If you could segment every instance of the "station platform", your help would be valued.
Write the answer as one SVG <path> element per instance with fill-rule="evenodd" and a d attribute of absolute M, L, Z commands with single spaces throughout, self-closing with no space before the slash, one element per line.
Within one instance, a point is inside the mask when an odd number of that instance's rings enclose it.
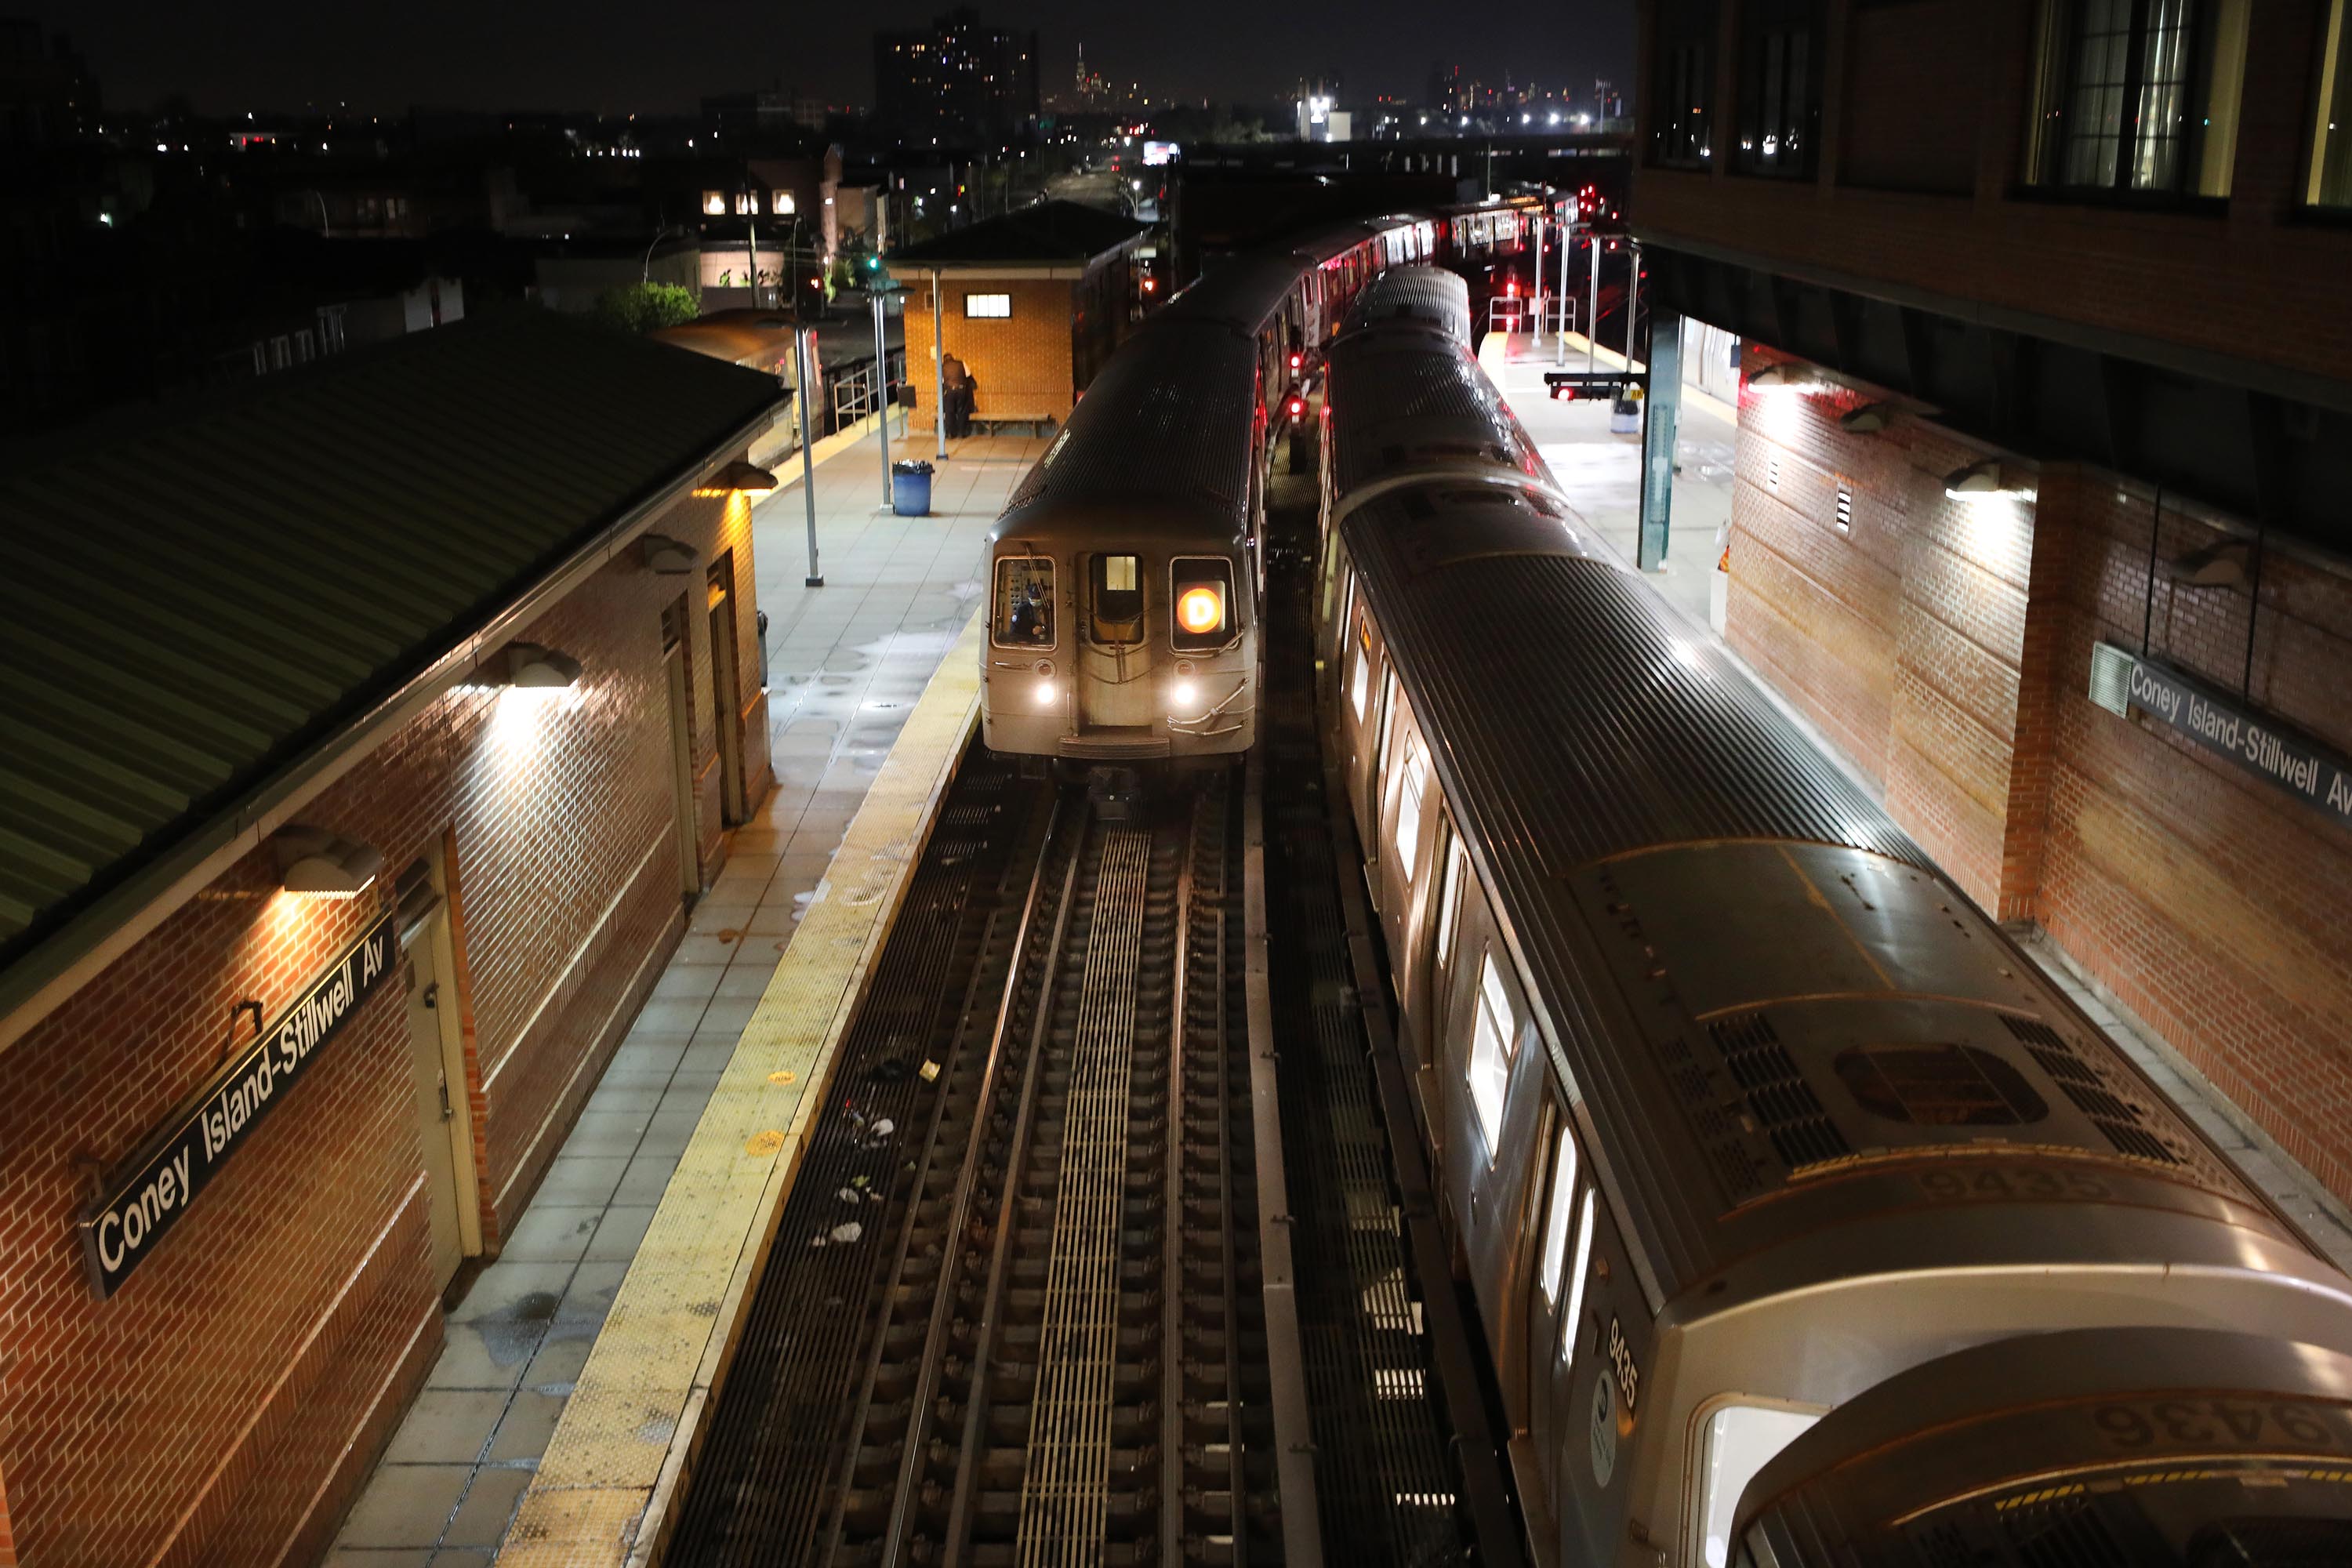
<path fill-rule="evenodd" d="M 980 541 L 1045 440 L 976 437 L 954 443 L 934 479 L 932 516 L 900 519 L 880 507 L 880 457 L 870 441 L 840 452 L 814 470 L 824 588 L 805 587 L 805 512 L 795 466 L 753 512 L 759 602 L 769 616 L 770 714 L 777 782 L 751 821 L 732 832 L 728 862 L 527 1209 L 446 1324 L 447 1345 L 325 1561 L 335 1568 L 623 1562 L 621 1521 L 641 1514 L 667 1456 L 667 1432 L 679 1428 L 730 1285 L 738 1289 L 792 1163 L 803 1095 L 822 1078 L 823 1051 L 874 933 L 886 928 L 908 852 L 975 720 L 977 654 L 958 640 L 977 631 Z"/>

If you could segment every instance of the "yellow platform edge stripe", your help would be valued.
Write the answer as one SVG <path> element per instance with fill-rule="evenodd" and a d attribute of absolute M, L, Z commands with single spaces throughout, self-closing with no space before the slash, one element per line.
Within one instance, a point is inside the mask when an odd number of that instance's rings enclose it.
<path fill-rule="evenodd" d="M 924 689 L 833 858 L 824 886 L 795 930 L 674 1173 L 497 1559 L 504 1568 L 624 1568 L 650 1563 L 663 1542 L 677 1486 L 699 1439 L 701 1416 L 730 1356 L 841 1044 L 908 885 L 937 805 L 950 786 L 977 721 L 982 617 L 976 611 Z"/>

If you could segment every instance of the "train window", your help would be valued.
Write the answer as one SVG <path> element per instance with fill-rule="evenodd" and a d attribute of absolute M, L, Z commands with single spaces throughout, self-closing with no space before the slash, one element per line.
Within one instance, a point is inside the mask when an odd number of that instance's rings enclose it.
<path fill-rule="evenodd" d="M 1589 1279 L 1596 1219 L 1596 1188 L 1587 1187 L 1579 1209 L 1576 1252 L 1570 1277 L 1570 1295 L 1558 1340 L 1558 1357 L 1563 1364 L 1571 1363 L 1581 1331 L 1581 1311 L 1586 1285 Z"/>
<path fill-rule="evenodd" d="M 1373 755 L 1385 778 L 1385 771 L 1389 764 L 1389 743 L 1398 700 L 1398 683 L 1392 668 L 1388 674 L 1382 685 L 1381 716 Z"/>
<path fill-rule="evenodd" d="M 1143 594 L 1139 558 L 1131 554 L 1095 554 L 1091 559 L 1093 599 L 1092 633 L 1095 642 L 1106 644 L 1131 644 L 1142 640 Z"/>
<path fill-rule="evenodd" d="M 1557 1141 L 1552 1180 L 1544 1232 L 1540 1278 L 1547 1305 L 1557 1305 L 1566 1259 L 1576 1191 L 1578 1155 L 1570 1126 L 1563 1112 Z"/>
<path fill-rule="evenodd" d="M 1171 563 L 1171 602 L 1174 622 L 1173 645 L 1178 650 L 1192 651 L 1223 647 L 1234 640 L 1237 632 L 1230 608 L 1233 597 L 1231 563 L 1219 558 L 1181 558 Z"/>
<path fill-rule="evenodd" d="M 1369 687 L 1370 655 L 1360 647 L 1351 651 L 1353 668 L 1350 679 L 1350 700 L 1360 725 L 1365 719 Z"/>
<path fill-rule="evenodd" d="M 1435 947 L 1436 962 L 1450 969 L 1454 931 L 1459 917 L 1466 855 L 1457 836 L 1449 837 L 1444 879 L 1441 891 L 1439 921 Z"/>
<path fill-rule="evenodd" d="M 1408 736 L 1403 740 L 1402 775 L 1395 833 L 1399 868 L 1408 886 L 1412 881 L 1424 794 L 1425 763 L 1414 737 Z"/>
<path fill-rule="evenodd" d="M 1710 1568 L 1726 1568 L 1731 1552 L 1730 1535 L 1738 1502 L 1748 1484 L 1766 1464 L 1820 1418 L 1815 1414 L 1749 1405 L 1730 1405 L 1717 1410 L 1709 1421 L 1701 1473 L 1705 1479 L 1703 1536 L 1705 1558 Z"/>
<path fill-rule="evenodd" d="M 1510 1060 L 1510 1049 L 1518 1027 L 1507 990 L 1491 952 L 1483 958 L 1468 1072 L 1468 1087 L 1491 1160 L 1499 1138 Z"/>
<path fill-rule="evenodd" d="M 992 632 L 995 644 L 1004 647 L 1050 648 L 1055 645 L 1054 604 L 1054 563 L 1049 556 L 1006 556 L 997 562 Z"/>

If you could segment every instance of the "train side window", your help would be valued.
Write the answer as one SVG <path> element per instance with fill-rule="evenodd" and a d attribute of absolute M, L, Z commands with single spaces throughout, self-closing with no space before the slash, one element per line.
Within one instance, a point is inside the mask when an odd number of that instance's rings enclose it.
<path fill-rule="evenodd" d="M 1131 644 L 1141 640 L 1143 606 L 1142 577 L 1139 557 L 1131 554 L 1096 554 L 1091 561 L 1093 596 L 1093 637 L 1099 644 Z"/>
<path fill-rule="evenodd" d="M 1472 1047 L 1468 1068 L 1468 1086 L 1491 1161 L 1499 1140 L 1513 1044 L 1518 1025 L 1500 973 L 1490 952 L 1484 955 L 1475 1014 Z"/>
<path fill-rule="evenodd" d="M 1382 685 L 1380 721 L 1373 755 L 1384 776 L 1389 763 L 1389 745 L 1398 699 L 1398 683 L 1392 668 L 1387 674 Z"/>
<path fill-rule="evenodd" d="M 1053 559 L 1045 556 L 1006 556 L 997 562 L 992 633 L 994 642 L 1001 647 L 1050 648 L 1055 645 Z"/>
<path fill-rule="evenodd" d="M 1563 1113 L 1557 1140 L 1552 1180 L 1544 1229 L 1540 1278 L 1547 1305 L 1557 1306 L 1568 1251 L 1578 1172 L 1578 1154 L 1570 1122 Z"/>
<path fill-rule="evenodd" d="M 1425 763 L 1414 736 L 1407 735 L 1402 742 L 1402 777 L 1394 837 L 1398 858 L 1398 867 L 1407 885 L 1412 881 L 1424 794 Z"/>
<path fill-rule="evenodd" d="M 1563 1364 L 1572 1363 L 1581 1328 L 1581 1309 L 1590 1271 L 1595 1226 L 1597 1188 L 1586 1188 L 1578 1216 L 1576 1250 L 1570 1279 L 1570 1296 L 1558 1340 L 1558 1356 Z"/>
<path fill-rule="evenodd" d="M 1449 835 L 1444 880 L 1441 892 L 1435 946 L 1436 962 L 1446 970 L 1451 970 L 1454 932 L 1459 919 L 1466 858 L 1458 833 Z"/>
<path fill-rule="evenodd" d="M 1369 689 L 1369 675 L 1370 655 L 1360 647 L 1349 651 L 1353 661 L 1353 668 L 1350 679 L 1350 700 L 1360 726 L 1365 719 Z"/>

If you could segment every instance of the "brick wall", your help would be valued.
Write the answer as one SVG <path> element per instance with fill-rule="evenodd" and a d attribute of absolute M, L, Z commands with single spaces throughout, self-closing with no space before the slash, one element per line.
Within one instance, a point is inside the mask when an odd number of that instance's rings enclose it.
<path fill-rule="evenodd" d="M 2341 1198 L 2352 1198 L 2352 833 L 2152 724 L 2101 710 L 2087 700 L 2092 644 L 2104 638 L 2171 662 L 2343 752 L 2352 752 L 2352 711 L 2342 685 L 2352 666 L 2352 567 L 2275 547 L 2266 555 L 2248 675 L 2249 587 L 2179 584 L 2162 564 L 2249 530 L 2171 501 L 2156 527 L 2157 583 L 2149 596 L 2152 491 L 2093 468 L 2005 467 L 2037 490 L 2030 501 L 1954 502 L 1942 478 L 1980 456 L 1929 425 L 1906 419 L 1874 436 L 1847 433 L 1836 420 L 1860 395 L 1753 388 L 1743 388 L 1737 452 L 1727 638 L 1882 789 L 1888 810 L 1977 900 L 2006 921 L 2037 922 Z M 1853 494 L 1852 533 L 1841 537 L 1832 522 L 1841 478 Z M 1751 347 L 1749 371 L 1773 357 Z"/>
<path fill-rule="evenodd" d="M 2051 663 L 2049 807 L 2031 915 L 2341 1198 L 2352 1200 L 2352 832 L 2145 721 L 2120 719 L 2088 701 L 2090 647 L 2101 638 L 2137 651 L 2145 626 L 2151 654 L 2233 693 L 2247 684 L 2248 585 L 2197 587 L 2172 582 L 2163 564 L 2231 535 L 2210 518 L 2168 503 L 2156 531 L 2157 584 L 2147 595 L 2153 492 L 2087 471 L 2044 493 L 2042 529 L 2067 539 L 2057 576 L 2064 594 Z M 2352 666 L 2352 568 L 2273 548 L 2263 562 L 2249 694 L 2252 705 L 2343 752 L 2352 752 L 2352 711 L 2343 684 Z"/>
<path fill-rule="evenodd" d="M 1073 284 L 1066 279 L 959 278 L 949 272 L 940 280 L 945 353 L 962 360 L 977 384 L 976 416 L 983 418 L 1066 420 L 1074 405 L 1072 335 Z M 933 331 L 929 279 L 908 278 L 905 321 L 908 374 L 915 384 L 915 404 L 910 427 L 929 431 L 934 388 Z M 1008 319 L 968 319 L 961 301 L 965 293 L 1008 293 L 1012 313 Z"/>
<path fill-rule="evenodd" d="M 1999 901 L 2032 536 L 2029 509 L 2007 502 L 1957 502 L 1945 496 L 1944 477 L 1982 455 L 1928 426 L 1906 422 L 1877 435 L 1852 435 L 1837 419 L 1860 398 L 1743 385 L 1733 500 L 1727 639 L 1828 735 L 1880 790 L 1891 812 L 1988 909 Z M 1852 494 L 1852 531 L 1841 535 L 1833 525 L 1840 485 Z M 1750 372 L 1767 357 L 1750 354 Z"/>
<path fill-rule="evenodd" d="M 257 998 L 271 1016 L 369 921 L 399 868 L 445 845 L 464 951 L 457 980 L 488 1243 L 526 1198 L 681 926 L 667 686 L 660 660 L 660 607 L 685 588 L 692 637 L 705 637 L 702 578 L 655 576 L 628 557 L 603 568 L 522 635 L 571 651 L 586 668 L 580 686 L 556 698 L 464 689 L 441 697 L 299 814 L 383 849 L 388 873 L 372 892 L 344 902 L 279 893 L 272 851 L 249 853 L 0 1056 L 0 1273 L 10 1288 L 0 1322 L 0 1471 L 7 1478 L 0 1564 L 16 1552 L 48 1568 L 299 1562 L 322 1547 L 440 1344 L 404 984 L 387 984 L 354 1015 L 110 1302 L 95 1300 L 85 1279 L 75 1224 L 94 1173 L 120 1162 L 208 1079 L 228 1047 L 233 1005 Z M 748 509 L 715 499 L 682 501 L 654 528 L 712 551 L 733 547 L 743 689 L 730 700 L 759 713 Z M 744 733 L 754 797 L 768 775 L 764 721 Z M 712 752 L 708 687 L 697 701 L 698 767 Z M 694 666 L 708 681 L 709 647 L 696 642 Z"/>

